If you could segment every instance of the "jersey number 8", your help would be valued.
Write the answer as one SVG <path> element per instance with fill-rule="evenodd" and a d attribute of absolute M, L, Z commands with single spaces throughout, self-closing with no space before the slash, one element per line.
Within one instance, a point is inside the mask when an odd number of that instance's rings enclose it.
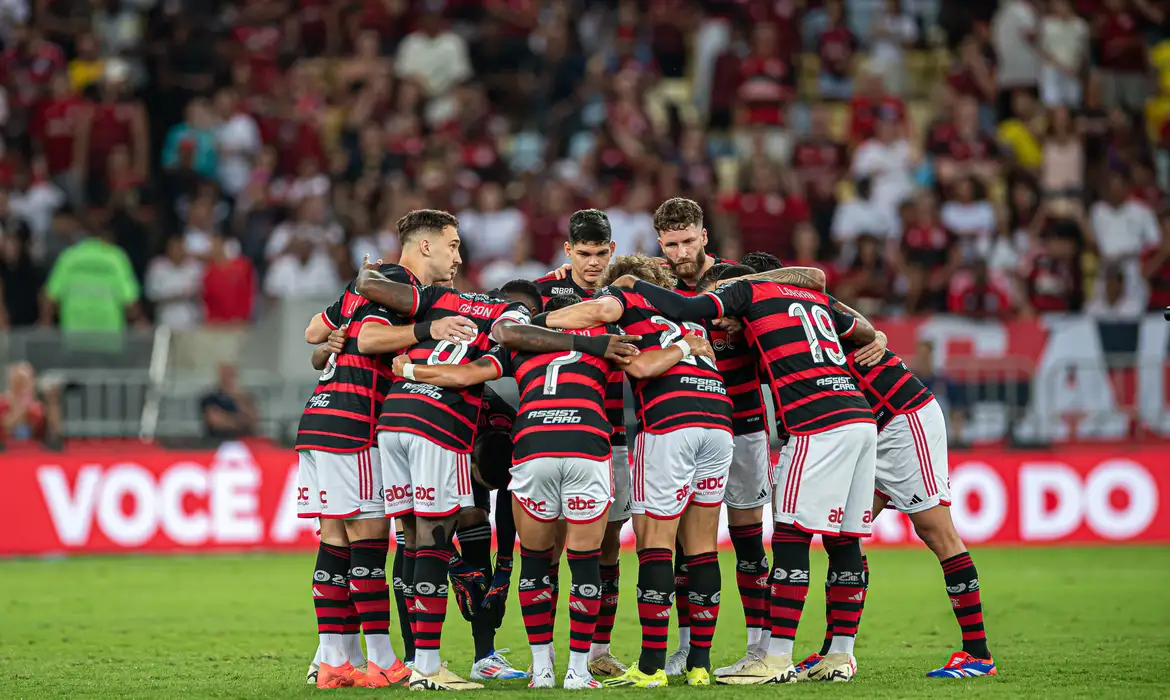
<path fill-rule="evenodd" d="M 799 319 L 804 330 L 814 362 L 819 364 L 824 362 L 826 354 L 829 361 L 837 365 L 845 365 L 846 357 L 842 349 L 831 315 L 825 307 L 818 305 L 811 306 L 811 318 L 809 309 L 798 303 L 793 303 L 788 310 L 788 316 Z M 834 347 L 824 347 L 821 342 L 821 338 L 831 343 Z"/>
<path fill-rule="evenodd" d="M 684 322 L 681 327 L 676 323 L 662 316 L 654 316 L 649 320 L 654 324 L 667 327 L 660 335 L 659 345 L 665 349 L 682 338 L 684 334 L 684 329 L 692 331 L 700 337 L 707 339 L 706 329 L 701 325 L 691 322 Z M 716 365 L 711 358 L 704 356 L 700 358 L 692 355 L 685 358 L 681 362 L 697 366 L 699 358 L 712 370 L 716 370 Z"/>

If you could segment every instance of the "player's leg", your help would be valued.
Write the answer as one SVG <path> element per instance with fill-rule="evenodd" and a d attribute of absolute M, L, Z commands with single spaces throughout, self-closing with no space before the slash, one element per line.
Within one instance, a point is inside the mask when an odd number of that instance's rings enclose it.
<path fill-rule="evenodd" d="M 403 641 L 403 661 L 409 665 L 413 663 L 414 653 L 414 642 L 410 624 L 406 579 L 405 580 L 407 554 L 406 539 L 402 528 L 401 519 L 396 519 L 394 523 L 395 529 L 394 533 L 396 546 L 391 570 L 394 599 L 400 631 Z M 413 564 L 410 572 L 413 577 Z"/>
<path fill-rule="evenodd" d="M 833 624 L 833 638 L 823 659 L 805 672 L 808 680 L 847 681 L 853 677 L 857 667 L 853 649 L 864 606 L 866 591 L 866 578 L 859 538 L 869 537 L 872 527 L 872 514 L 877 445 L 876 427 L 871 424 L 852 424 L 825 433 L 832 439 L 823 455 L 833 463 L 851 467 L 848 474 L 842 472 L 838 477 L 849 486 L 846 501 L 839 520 L 840 536 L 825 536 L 823 541 L 829 557 L 830 582 L 829 603 Z"/>
<path fill-rule="evenodd" d="M 688 685 L 710 685 L 710 652 L 720 610 L 721 578 L 717 549 L 720 508 L 724 501 L 727 478 L 733 450 L 732 436 L 728 432 L 711 429 L 696 429 L 697 448 L 694 452 L 695 469 L 691 484 L 693 496 L 680 521 L 679 538 L 687 569 L 691 615 L 691 634 L 686 663 L 686 681 Z"/>
<path fill-rule="evenodd" d="M 768 447 L 768 434 L 761 431 L 753 434 L 735 436 L 732 461 L 729 469 L 725 499 L 729 532 L 736 556 L 737 585 L 744 613 L 747 630 L 747 654 L 735 664 L 715 670 L 715 676 L 736 672 L 741 664 L 750 662 L 765 655 L 770 631 L 768 619 L 768 592 L 769 564 L 762 537 L 764 506 L 771 501 L 772 467 Z"/>
<path fill-rule="evenodd" d="M 605 681 L 610 686 L 655 687 L 667 685 L 665 670 L 670 611 L 675 597 L 672 551 L 675 544 L 679 519 L 690 498 L 691 478 L 693 474 L 693 446 L 688 449 L 685 431 L 680 430 L 662 435 L 640 434 L 635 443 L 631 479 L 632 509 L 639 563 L 637 598 L 642 635 L 642 648 L 638 663 L 630 667 L 625 674 Z M 647 474 L 647 465 L 652 466 L 653 474 Z"/>
<path fill-rule="evenodd" d="M 566 554 L 571 577 L 568 611 L 570 622 L 570 651 L 568 668 L 563 685 L 565 689 L 601 689 L 601 684 L 592 677 L 589 668 L 589 654 L 601 605 L 600 547 L 607 525 L 607 513 L 611 506 L 613 491 L 611 461 L 570 458 L 562 461 L 561 504 L 566 523 Z"/>
<path fill-rule="evenodd" d="M 681 544 L 676 540 L 674 547 L 675 554 L 674 561 L 675 607 L 677 615 L 678 645 L 675 650 L 668 654 L 665 670 L 668 676 L 679 676 L 685 673 L 691 638 L 691 617 L 689 589 L 689 578 L 686 561 Z"/>
<path fill-rule="evenodd" d="M 405 434 L 401 436 L 407 446 L 414 492 L 414 510 L 417 545 L 414 580 L 415 642 L 416 647 L 415 668 L 410 681 L 411 690 L 461 690 L 481 688 L 480 684 L 467 681 L 447 669 L 440 661 L 441 630 L 446 619 L 449 592 L 448 575 L 453 548 L 452 543 L 458 512 L 464 507 L 474 507 L 474 501 L 471 489 L 470 455 L 447 450 L 419 436 Z"/>
<path fill-rule="evenodd" d="M 926 675 L 938 678 L 956 678 L 996 675 L 996 667 L 988 647 L 984 628 L 978 572 L 966 547 L 954 526 L 949 507 L 950 501 L 946 426 L 941 407 L 933 400 L 913 413 L 899 417 L 897 461 L 889 465 L 882 459 L 880 488 L 890 496 L 893 505 L 908 515 L 918 536 L 934 553 L 940 562 L 948 595 L 962 634 L 962 650 L 953 654 L 948 663 Z M 902 468 L 892 476 L 886 472 L 894 469 L 895 464 Z"/>
<path fill-rule="evenodd" d="M 607 516 L 608 521 L 601 545 L 601 578 L 602 596 L 599 614 L 590 651 L 590 671 L 594 676 L 611 677 L 622 675 L 628 669 L 610 652 L 610 642 L 619 602 L 621 532 L 630 515 L 630 468 L 628 452 L 626 446 L 614 446 L 612 460 L 613 469 L 614 499 Z"/>
<path fill-rule="evenodd" d="M 550 565 L 549 578 L 552 597 L 550 615 L 550 622 L 555 633 L 555 625 L 559 603 L 560 584 L 559 574 L 560 564 L 566 548 L 567 534 L 567 522 L 562 518 L 556 522 L 556 537 Z"/>
<path fill-rule="evenodd" d="M 551 458 L 536 458 L 517 464 L 513 467 L 511 484 L 513 512 L 521 547 L 521 563 L 518 593 L 524 623 L 532 654 L 532 666 L 529 687 L 555 687 L 552 650 L 553 632 L 552 614 L 553 598 L 549 574 L 558 538 L 558 519 L 561 514 L 560 477 L 560 460 Z"/>
<path fill-rule="evenodd" d="M 334 668 L 342 666 L 349 659 L 343 637 L 350 620 L 351 604 L 345 579 L 350 554 L 343 523 L 321 519 L 320 487 L 318 481 L 317 451 L 306 450 L 298 453 L 297 511 L 300 518 L 317 518 L 320 524 L 320 540 L 311 590 L 317 621 L 319 644 L 306 676 L 306 683 L 315 685 L 318 681 L 320 664 L 324 662 Z"/>
<path fill-rule="evenodd" d="M 491 556 L 490 552 L 492 533 L 491 526 L 488 520 L 490 512 L 490 492 L 473 482 L 476 507 L 461 511 L 456 531 L 462 560 L 469 570 L 480 573 L 486 582 L 492 575 Z M 476 613 L 471 620 L 474 655 L 471 677 L 475 680 L 499 679 L 512 680 L 527 677 L 524 672 L 512 667 L 504 655 L 507 650 L 495 650 L 496 621 L 489 615 L 479 613 L 483 595 L 474 595 L 473 582 L 469 586 L 471 603 Z M 453 568 L 451 580 L 456 581 L 456 575 Z"/>

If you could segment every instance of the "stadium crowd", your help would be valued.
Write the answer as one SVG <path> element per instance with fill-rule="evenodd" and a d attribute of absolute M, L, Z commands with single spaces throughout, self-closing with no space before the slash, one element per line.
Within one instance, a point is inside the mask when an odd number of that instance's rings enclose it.
<path fill-rule="evenodd" d="M 403 0 L 296 1 L 8 0 L 0 6 L 3 157 L 0 166 L 4 323 L 100 331 L 153 320 L 181 328 L 250 322 L 269 298 L 331 296 L 368 253 L 394 259 L 393 221 L 423 205 L 458 212 L 467 241 L 460 288 L 488 289 L 515 277 L 534 278 L 559 261 L 569 213 L 587 205 L 608 212 L 620 254 L 654 250 L 651 208 L 666 196 L 691 196 L 708 210 L 713 251 L 728 258 L 755 249 L 826 269 L 837 294 L 868 314 L 949 312 L 988 317 L 1080 310 L 1125 317 L 1170 304 L 1170 221 L 1162 202 L 1170 176 L 1170 46 L 1166 3 L 1155 0 L 1004 0 L 982 3 L 881 0 L 454 1 L 418 4 Z"/>

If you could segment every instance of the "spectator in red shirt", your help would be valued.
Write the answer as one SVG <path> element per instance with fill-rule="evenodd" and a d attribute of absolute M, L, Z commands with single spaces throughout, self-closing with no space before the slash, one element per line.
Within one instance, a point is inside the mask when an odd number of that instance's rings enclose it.
<path fill-rule="evenodd" d="M 1032 311 L 1040 313 L 1054 313 L 1079 311 L 1083 303 L 1083 273 L 1079 260 L 1077 239 L 1057 233 L 1050 233 L 1045 235 L 1040 249 L 1027 264 L 1024 279 L 1028 303 Z"/>
<path fill-rule="evenodd" d="M 958 95 L 974 98 L 979 104 L 986 106 L 988 117 L 994 122 L 994 110 L 991 106 L 996 98 L 994 55 L 989 58 L 984 51 L 984 46 L 975 35 L 970 35 L 961 42 L 958 49 L 958 59 L 949 71 L 948 84 Z"/>
<path fill-rule="evenodd" d="M 734 245 L 734 237 L 727 242 L 729 247 L 724 249 L 722 256 L 735 259 L 738 251 L 764 251 L 785 259 L 792 255 L 792 235 L 796 226 L 809 220 L 808 206 L 803 197 L 782 188 L 776 165 L 758 158 L 749 165 L 747 183 L 743 191 L 726 194 L 720 197 L 718 208 L 726 218 L 727 225 L 721 230 L 739 230 L 738 246 Z"/>
<path fill-rule="evenodd" d="M 927 137 L 927 150 L 933 156 L 935 171 L 938 180 L 944 187 L 964 178 L 975 176 L 986 184 L 993 180 L 999 173 L 997 144 L 993 136 L 980 128 L 978 105 L 973 97 L 959 97 L 953 111 L 953 121 L 943 121 L 934 125 L 929 131 Z"/>
<path fill-rule="evenodd" d="M 219 236 L 214 236 L 211 242 L 211 254 L 206 264 L 203 281 L 204 318 L 208 325 L 246 324 L 251 318 L 257 289 L 255 272 L 251 262 L 238 252 L 238 245 Z"/>
<path fill-rule="evenodd" d="M 106 62 L 106 73 L 100 87 L 100 98 L 95 102 L 89 103 L 77 122 L 74 169 L 85 180 L 88 190 L 99 188 L 107 170 L 109 155 L 117 145 L 125 146 L 130 149 L 132 166 L 139 178 L 145 180 L 149 173 L 149 152 L 147 118 L 143 104 L 132 96 L 127 83 L 129 68 L 125 63 L 115 59 Z"/>
<path fill-rule="evenodd" d="M 916 200 L 903 206 L 900 215 L 903 225 L 903 230 L 900 249 L 900 262 L 907 284 L 905 303 L 907 313 L 914 314 L 945 310 L 947 284 L 958 262 L 958 250 L 953 244 L 953 235 L 939 221 L 937 203 L 931 194 L 920 194 Z"/>
<path fill-rule="evenodd" d="M 80 211 L 84 206 L 84 192 L 74 172 L 77 125 L 85 107 L 85 100 L 71 91 L 67 75 L 62 71 L 54 75 L 51 85 L 51 97 L 39 102 L 30 125 L 30 130 L 35 152 L 44 158 L 47 176 L 67 195 L 72 206 Z"/>
<path fill-rule="evenodd" d="M 948 292 L 947 309 L 949 313 L 981 319 L 1010 319 L 1014 314 L 1014 305 L 1010 286 L 1006 280 L 990 274 L 986 262 L 982 260 L 976 260 L 965 270 L 952 277 Z"/>
<path fill-rule="evenodd" d="M 811 214 L 819 229 L 827 230 L 830 226 L 836 203 L 836 185 L 843 177 L 849 163 L 848 150 L 844 144 L 833 139 L 829 132 L 828 111 L 825 105 L 817 103 L 811 106 L 809 127 L 804 137 L 797 141 L 793 149 L 792 163 L 796 177 L 810 206 Z"/>
<path fill-rule="evenodd" d="M 54 442 L 60 437 L 60 414 L 59 391 L 57 387 L 45 391 L 45 401 L 37 399 L 35 372 L 31 364 L 27 362 L 17 362 L 8 367 L 6 389 L 0 396 L 0 444 L 6 445 L 13 442 L 47 441 Z"/>
<path fill-rule="evenodd" d="M 762 144 L 764 153 L 769 159 L 786 163 L 790 154 L 791 145 L 789 136 L 785 129 L 785 110 L 794 93 L 795 76 L 790 64 L 780 56 L 776 27 L 768 22 L 754 25 L 751 35 L 750 53 L 740 61 L 738 71 L 738 87 L 736 92 L 735 131 L 736 148 L 742 158 L 760 152 L 756 144 Z"/>
<path fill-rule="evenodd" d="M 1103 101 L 1106 107 L 1122 107 L 1132 112 L 1143 110 L 1147 94 L 1147 50 L 1142 19 L 1132 8 L 1129 0 L 1104 0 L 1105 12 L 1095 14 L 1093 31 L 1099 53 L 1099 63 L 1102 79 Z"/>
<path fill-rule="evenodd" d="M 850 102 L 850 137 L 854 145 L 874 136 L 878 119 L 898 122 L 903 138 L 907 133 L 907 121 L 905 104 L 900 98 L 888 94 L 881 75 L 868 70 L 863 70 L 858 77 L 857 93 Z"/>
<path fill-rule="evenodd" d="M 856 253 L 853 259 L 842 272 L 843 279 L 839 282 L 838 287 L 843 297 L 850 299 L 859 311 L 866 315 L 882 315 L 884 305 L 892 291 L 894 279 L 893 271 L 886 260 L 884 245 L 875 235 L 863 234 L 856 240 Z"/>
<path fill-rule="evenodd" d="M 825 9 L 829 24 L 818 38 L 817 47 L 821 68 L 818 80 L 819 94 L 822 99 L 841 101 L 849 100 L 853 93 L 852 67 L 853 59 L 859 48 L 859 43 L 856 37 L 847 26 L 843 0 L 826 0 Z"/>
<path fill-rule="evenodd" d="M 0 75 L 8 93 L 9 109 L 22 111 L 33 107 L 44 95 L 44 89 L 54 75 L 63 70 L 66 64 L 65 55 L 59 46 L 43 38 L 39 30 L 25 25 L 15 25 L 7 50 L 0 54 Z"/>

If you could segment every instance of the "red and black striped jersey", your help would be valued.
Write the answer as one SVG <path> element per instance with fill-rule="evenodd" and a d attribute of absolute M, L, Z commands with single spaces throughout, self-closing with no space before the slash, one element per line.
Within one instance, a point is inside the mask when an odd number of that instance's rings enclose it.
<path fill-rule="evenodd" d="M 410 432 L 421 436 L 447 449 L 461 453 L 470 453 L 475 437 L 482 401 L 483 384 L 461 389 L 446 389 L 422 382 L 396 378 L 391 386 L 384 402 L 377 429 Z M 429 339 L 414 346 L 408 352 L 411 362 L 419 364 L 468 364 L 486 355 L 493 345 L 492 332 L 496 324 L 505 320 L 528 324 L 530 317 L 528 308 L 519 302 L 511 302 L 479 294 L 461 293 L 454 289 L 438 286 L 416 288 L 415 302 L 411 317 L 421 321 L 433 321 L 450 316 L 463 316 L 476 324 L 479 332 L 474 340 L 467 342 Z"/>
<path fill-rule="evenodd" d="M 611 440 L 613 446 L 627 446 L 625 418 L 624 372 L 615 368 L 610 374 L 606 389 L 606 412 L 613 429 Z M 571 275 L 559 280 L 550 274 L 535 281 L 541 293 L 543 303 L 547 304 L 552 296 L 563 294 L 575 294 L 584 300 L 593 299 L 599 290 L 580 287 L 573 279 Z"/>
<path fill-rule="evenodd" d="M 482 406 L 477 424 L 477 436 L 486 430 L 496 430 L 511 433 L 513 429 L 516 414 L 516 410 L 513 406 L 500 396 L 490 387 L 485 385 L 482 397 Z"/>
<path fill-rule="evenodd" d="M 488 355 L 497 359 L 505 375 L 516 377 L 519 396 L 519 405 L 513 435 L 514 448 L 513 461 L 518 464 L 538 457 L 576 457 L 601 461 L 611 457 L 611 434 L 613 430 L 605 409 L 606 390 L 612 367 L 606 360 L 576 351 L 537 354 L 511 351 L 498 346 Z M 589 329 L 560 331 L 579 335 L 594 336 L 617 332 L 617 328 L 600 326 Z"/>
<path fill-rule="evenodd" d="M 719 306 L 721 316 L 742 317 L 748 336 L 757 347 L 765 362 L 778 413 L 778 428 L 797 435 L 817 433 L 854 422 L 874 422 L 873 413 L 847 367 L 846 353 L 840 341 L 852 333 L 857 322 L 854 318 L 832 308 L 833 300 L 825 294 L 789 285 L 758 281 L 737 281 L 707 293 Z"/>
<path fill-rule="evenodd" d="M 887 349 L 880 362 L 872 367 L 859 366 L 854 359 L 855 352 L 848 355 L 848 367 L 853 376 L 857 378 L 861 390 L 871 406 L 879 431 L 883 429 L 894 416 L 915 411 L 933 399 L 934 395 L 906 366 L 902 359 Z"/>
<path fill-rule="evenodd" d="M 732 405 L 722 378 L 713 362 L 708 358 L 692 356 L 682 361 L 658 377 L 632 380 L 639 430 L 654 434 L 661 434 L 688 427 L 714 428 L 731 432 Z M 624 312 L 617 323 L 625 334 L 642 336 L 636 344 L 642 352 L 667 347 L 680 340 L 685 333 L 691 332 L 707 337 L 706 328 L 696 323 L 679 324 L 665 317 L 641 295 L 623 288 L 607 287 L 597 295 L 614 297 L 622 306 Z"/>
<path fill-rule="evenodd" d="M 708 332 L 710 341 L 715 352 L 716 366 L 723 380 L 732 404 L 732 422 L 734 435 L 745 435 L 767 430 L 766 412 L 763 401 L 759 370 L 761 360 L 756 348 L 744 334 L 731 334 L 720 328 L 709 325 Z"/>
<path fill-rule="evenodd" d="M 409 322 L 397 315 L 357 294 L 354 283 L 350 283 L 336 302 L 322 312 L 321 317 L 329 328 L 334 330 L 347 323 L 346 340 L 341 353 L 331 355 L 314 391 L 307 403 L 298 427 L 296 449 L 308 449 L 335 452 L 354 452 L 369 448 L 373 441 L 378 408 L 385 397 L 393 379 L 392 371 L 375 355 L 361 354 L 357 348 L 357 338 L 363 323 L 401 325 Z M 418 281 L 409 271 L 398 265 L 383 265 L 379 271 L 394 282 L 417 285 Z"/>
<path fill-rule="evenodd" d="M 534 281 L 541 293 L 543 303 L 547 304 L 552 297 L 557 295 L 574 294 L 585 300 L 593 298 L 598 290 L 584 288 L 577 284 L 570 273 L 562 279 L 558 279 L 553 275 L 547 275 Z"/>

